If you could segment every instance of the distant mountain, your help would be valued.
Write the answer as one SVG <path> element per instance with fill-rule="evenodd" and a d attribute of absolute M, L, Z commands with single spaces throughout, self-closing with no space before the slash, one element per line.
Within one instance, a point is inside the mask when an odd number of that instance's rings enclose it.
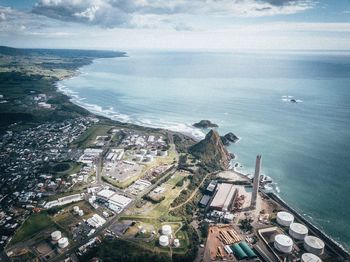
<path fill-rule="evenodd" d="M 84 57 L 99 58 L 107 58 L 127 56 L 125 52 L 116 51 L 96 50 L 90 50 L 68 49 L 34 49 L 20 48 L 16 48 L 5 46 L 0 46 L 0 54 L 4 55 L 19 56 L 56 56 L 68 58 Z"/>
<path fill-rule="evenodd" d="M 22 49 L 19 49 L 6 46 L 0 46 L 0 54 L 5 55 L 15 56 L 20 55 L 24 55 L 24 51 L 23 53 Z"/>
<path fill-rule="evenodd" d="M 211 130 L 204 139 L 199 142 L 191 147 L 190 146 L 189 152 L 201 161 L 208 168 L 213 171 L 222 170 L 228 169 L 231 159 L 231 155 L 223 144 L 220 136 L 217 131 Z"/>

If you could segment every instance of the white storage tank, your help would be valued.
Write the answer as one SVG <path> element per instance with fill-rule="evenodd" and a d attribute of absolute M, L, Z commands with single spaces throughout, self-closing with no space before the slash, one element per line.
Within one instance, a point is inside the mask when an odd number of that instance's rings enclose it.
<path fill-rule="evenodd" d="M 163 235 L 161 236 L 160 236 L 159 240 L 159 244 L 164 247 L 169 245 L 169 240 L 168 236 L 164 235 Z"/>
<path fill-rule="evenodd" d="M 311 253 L 304 253 L 301 258 L 301 262 L 322 262 L 322 260 L 317 256 Z"/>
<path fill-rule="evenodd" d="M 57 240 L 61 239 L 62 235 L 60 231 L 55 231 L 51 233 L 51 239 L 54 241 L 59 241 Z"/>
<path fill-rule="evenodd" d="M 174 246 L 176 247 L 180 247 L 180 243 L 179 239 L 174 239 Z"/>
<path fill-rule="evenodd" d="M 147 149 L 141 149 L 140 152 L 141 155 L 143 155 L 147 154 Z"/>
<path fill-rule="evenodd" d="M 164 149 L 162 150 L 161 150 L 158 152 L 159 156 L 167 156 L 168 155 L 168 151 Z"/>
<path fill-rule="evenodd" d="M 158 149 L 152 149 L 151 148 L 150 153 L 152 156 L 157 156 L 158 151 L 156 150 Z"/>
<path fill-rule="evenodd" d="M 304 240 L 308 233 L 308 229 L 305 225 L 298 223 L 292 223 L 291 225 L 290 223 L 289 234 L 290 236 L 295 239 L 300 240 Z"/>
<path fill-rule="evenodd" d="M 79 210 L 78 213 L 79 216 L 83 216 L 84 215 L 84 211 L 83 210 Z"/>
<path fill-rule="evenodd" d="M 138 155 L 135 155 L 134 159 L 136 160 L 134 161 L 141 162 L 143 158 L 143 156 L 138 154 L 137 154 Z"/>
<path fill-rule="evenodd" d="M 64 248 L 68 246 L 69 244 L 68 238 L 64 237 L 62 238 L 58 241 L 58 244 L 59 248 L 63 249 Z"/>
<path fill-rule="evenodd" d="M 314 236 L 306 236 L 304 240 L 304 246 L 305 250 L 316 255 L 320 255 L 323 254 L 325 245 L 323 241 L 320 239 Z"/>
<path fill-rule="evenodd" d="M 291 253 L 293 248 L 293 240 L 288 236 L 283 234 L 279 234 L 275 236 L 274 247 L 279 251 L 283 253 Z"/>
<path fill-rule="evenodd" d="M 74 206 L 73 208 L 73 212 L 76 214 L 78 214 L 79 210 L 79 207 L 78 206 Z"/>
<path fill-rule="evenodd" d="M 154 158 L 153 157 L 153 156 L 148 154 L 148 155 L 145 156 L 144 159 L 145 162 L 152 162 Z"/>
<path fill-rule="evenodd" d="M 283 211 L 277 213 L 277 223 L 282 226 L 288 226 L 286 227 L 290 226 L 290 224 L 294 222 L 294 217 L 291 213 Z"/>
<path fill-rule="evenodd" d="M 172 229 L 170 225 L 163 225 L 162 228 L 162 234 L 164 235 L 168 235 L 169 237 L 172 233 Z"/>

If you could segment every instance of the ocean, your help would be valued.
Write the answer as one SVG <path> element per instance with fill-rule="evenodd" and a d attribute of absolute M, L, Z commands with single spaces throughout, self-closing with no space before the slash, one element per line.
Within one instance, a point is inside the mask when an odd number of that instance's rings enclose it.
<path fill-rule="evenodd" d="M 208 119 L 219 125 L 218 130 L 222 135 L 231 131 L 241 139 L 228 148 L 238 156 L 236 161 L 241 163 L 243 172 L 253 173 L 256 154 L 262 154 L 264 173 L 274 179 L 278 195 L 312 222 L 345 247 L 350 250 L 350 171 L 350 52 L 344 52 L 200 52 L 130 51 L 127 57 L 97 59 L 90 65 L 81 68 L 78 76 L 59 82 L 59 89 L 72 97 L 72 101 L 95 113 L 101 114 L 117 120 L 179 131 L 200 138 L 204 136 L 204 131 L 193 128 L 192 124 L 202 119 Z M 298 103 L 289 102 L 291 98 L 297 99 Z"/>

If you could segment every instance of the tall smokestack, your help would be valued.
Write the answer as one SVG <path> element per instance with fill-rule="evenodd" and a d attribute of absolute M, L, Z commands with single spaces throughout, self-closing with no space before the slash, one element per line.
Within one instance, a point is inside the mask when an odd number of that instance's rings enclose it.
<path fill-rule="evenodd" d="M 261 155 L 257 155 L 256 159 L 255 172 L 253 182 L 253 188 L 251 202 L 251 208 L 255 209 L 256 205 L 257 198 L 259 187 L 260 178 L 261 160 Z"/>

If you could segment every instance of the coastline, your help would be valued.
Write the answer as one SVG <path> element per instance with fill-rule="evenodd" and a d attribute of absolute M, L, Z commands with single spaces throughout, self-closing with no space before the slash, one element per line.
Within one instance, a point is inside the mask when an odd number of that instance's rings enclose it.
<path fill-rule="evenodd" d="M 170 131 L 175 133 L 179 133 L 183 135 L 187 136 L 196 141 L 199 141 L 202 137 L 193 135 L 193 133 L 189 132 L 184 132 L 180 130 L 173 130 L 169 129 L 164 126 L 159 126 L 149 123 L 148 124 L 141 122 L 133 122 L 130 117 L 126 115 L 120 114 L 112 110 L 105 110 L 100 106 L 92 104 L 81 102 L 85 100 L 85 98 L 78 97 L 77 93 L 67 88 L 60 82 L 79 75 L 82 74 L 80 67 L 74 71 L 74 73 L 70 76 L 58 80 L 53 83 L 55 87 L 57 92 L 61 93 L 69 97 L 69 102 L 70 102 L 79 107 L 90 112 L 93 115 L 99 118 L 106 118 L 118 124 L 130 125 L 136 128 L 148 128 L 158 130 Z M 299 219 L 325 240 L 330 247 L 336 250 L 349 260 L 350 258 L 350 252 L 346 250 L 343 246 L 316 226 L 308 218 L 304 217 L 301 213 L 297 211 L 292 207 L 276 193 L 263 193 L 276 202 L 281 206 L 287 209 L 294 214 Z M 94 58 L 96 59 L 91 59 L 90 63 L 82 66 L 89 65 L 99 58 Z M 234 171 L 244 175 L 244 173 L 233 168 Z M 237 160 L 237 154 L 234 155 L 236 156 L 235 160 Z M 242 139 L 240 136 L 238 141 Z"/>
<path fill-rule="evenodd" d="M 57 80 L 54 84 L 56 91 L 60 93 L 69 97 L 69 101 L 73 104 L 82 108 L 97 116 L 108 118 L 108 119 L 126 124 L 130 124 L 142 127 L 167 130 L 185 135 L 196 141 L 199 141 L 205 137 L 205 133 L 189 124 L 184 123 L 168 122 L 164 124 L 160 124 L 152 123 L 146 119 L 144 121 L 132 119 L 130 116 L 116 112 L 113 107 L 108 108 L 104 108 L 96 104 L 89 103 L 85 102 L 86 98 L 80 96 L 74 91 L 66 87 L 66 86 L 61 82 L 76 77 L 84 73 L 80 72 L 81 67 L 75 69 L 73 74 L 62 79 Z M 91 64 L 96 60 L 101 58 L 91 59 L 91 62 L 82 66 L 87 66 Z"/>
<path fill-rule="evenodd" d="M 281 206 L 288 210 L 290 212 L 301 221 L 308 226 L 309 229 L 323 239 L 331 249 L 335 250 L 343 256 L 345 260 L 350 260 L 350 252 L 348 251 L 339 243 L 330 236 L 316 226 L 306 218 L 293 208 L 280 197 L 274 193 L 270 192 L 272 193 L 261 193 L 263 194 L 277 203 Z"/>

